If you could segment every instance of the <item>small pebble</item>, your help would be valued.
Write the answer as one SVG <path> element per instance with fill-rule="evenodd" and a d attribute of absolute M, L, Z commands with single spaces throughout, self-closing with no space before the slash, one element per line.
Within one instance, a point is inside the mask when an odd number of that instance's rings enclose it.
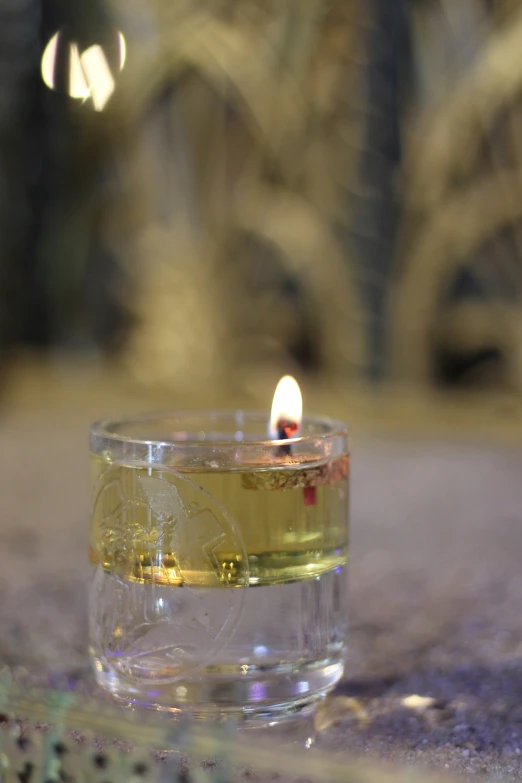
<path fill-rule="evenodd" d="M 352 717 L 362 726 L 367 726 L 369 723 L 369 718 L 367 713 L 362 704 L 356 698 L 341 696 L 330 696 L 325 699 L 316 712 L 314 716 L 314 724 L 315 730 L 319 733 L 324 731 L 338 724 L 347 718 Z"/>
<path fill-rule="evenodd" d="M 436 704 L 436 699 L 429 697 L 417 695 L 412 695 L 402 699 L 402 705 L 415 711 L 422 713 L 435 706 Z"/>

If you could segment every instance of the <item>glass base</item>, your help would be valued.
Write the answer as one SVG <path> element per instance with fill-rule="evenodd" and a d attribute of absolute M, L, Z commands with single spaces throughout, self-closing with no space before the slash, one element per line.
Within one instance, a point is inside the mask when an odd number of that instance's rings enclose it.
<path fill-rule="evenodd" d="M 186 715 L 193 719 L 216 722 L 231 722 L 239 728 L 266 726 L 308 715 L 314 711 L 319 701 L 333 689 L 343 674 L 343 662 L 330 660 L 303 665 L 289 672 L 276 670 L 251 672 L 242 677 L 240 671 L 234 676 L 229 672 L 225 675 L 215 671 L 219 667 L 214 667 L 212 673 L 203 672 L 201 676 L 185 681 L 179 681 L 169 684 L 155 685 L 134 682 L 102 664 L 102 660 L 94 659 L 97 682 L 117 699 L 131 706 L 136 706 L 167 712 L 173 715 Z"/>

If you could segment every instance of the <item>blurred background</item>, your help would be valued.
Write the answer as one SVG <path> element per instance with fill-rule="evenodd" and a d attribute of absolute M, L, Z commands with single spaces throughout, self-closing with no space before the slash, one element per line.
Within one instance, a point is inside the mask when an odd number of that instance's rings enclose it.
<path fill-rule="evenodd" d="M 407 427 L 412 422 L 462 424 L 518 432 L 518 398 L 522 382 L 522 131 L 522 5 L 516 0 L 203 0 L 0 0 L 0 385 L 5 410 L 26 400 L 28 409 L 76 404 L 94 414 L 149 405 L 266 405 L 281 373 L 298 375 L 308 392 L 309 408 Z"/>

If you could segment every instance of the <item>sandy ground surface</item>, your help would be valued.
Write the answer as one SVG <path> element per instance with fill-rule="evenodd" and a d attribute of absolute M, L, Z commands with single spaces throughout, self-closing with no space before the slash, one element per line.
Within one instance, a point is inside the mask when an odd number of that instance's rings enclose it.
<path fill-rule="evenodd" d="M 330 709 L 339 708 L 339 723 L 329 727 L 321 741 L 327 747 L 345 749 L 363 757 L 401 761 L 452 773 L 519 780 L 522 773 L 522 452 L 514 437 L 472 439 L 472 430 L 455 427 L 452 437 L 434 437 L 433 423 L 414 437 L 398 437 L 399 427 L 379 437 L 361 421 L 352 438 L 354 451 L 351 560 L 350 651 L 346 676 Z M 89 572 L 86 553 L 87 527 L 87 421 L 112 409 L 94 396 L 82 404 L 84 385 L 75 381 L 54 398 L 23 385 L 18 395 L 11 387 L 0 423 L 0 662 L 79 680 L 90 678 L 86 652 L 86 601 Z M 414 709 L 403 702 L 410 695 L 430 696 L 436 701 Z M 135 398 L 126 398 L 126 408 L 138 407 Z M 355 711 L 343 697 L 357 699 Z"/>

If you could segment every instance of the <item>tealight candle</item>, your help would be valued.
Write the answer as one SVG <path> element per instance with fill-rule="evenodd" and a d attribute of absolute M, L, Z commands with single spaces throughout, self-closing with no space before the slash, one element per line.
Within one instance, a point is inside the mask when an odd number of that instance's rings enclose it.
<path fill-rule="evenodd" d="M 314 707 L 342 676 L 347 615 L 346 600 L 349 459 L 346 427 L 327 418 L 302 417 L 301 393 L 295 380 L 286 376 L 276 390 L 271 416 L 242 412 L 152 414 L 93 425 L 91 429 L 92 472 L 91 557 L 94 572 L 91 594 L 91 648 L 97 682 L 125 701 L 174 712 L 184 711 L 202 718 L 229 715 L 249 721 L 273 721 Z"/>

